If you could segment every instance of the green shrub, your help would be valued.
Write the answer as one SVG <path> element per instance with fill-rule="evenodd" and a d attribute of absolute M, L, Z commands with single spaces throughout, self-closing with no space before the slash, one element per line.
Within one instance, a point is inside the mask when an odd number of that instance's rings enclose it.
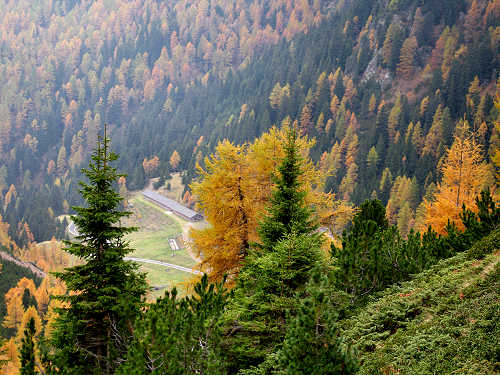
<path fill-rule="evenodd" d="M 488 254 L 482 262 L 466 260 L 468 254 L 465 252 L 443 261 L 416 276 L 412 281 L 394 285 L 381 293 L 380 297 L 367 305 L 354 316 L 339 322 L 342 337 L 357 349 L 361 366 L 359 374 L 398 374 L 402 375 L 451 374 L 498 374 L 500 361 L 500 347 L 496 339 L 500 334 L 500 293 L 500 266 L 497 255 Z M 486 242 L 495 243 L 493 235 L 480 242 L 486 247 Z"/>
<path fill-rule="evenodd" d="M 487 255 L 500 248 L 500 229 L 496 229 L 496 230 L 482 240 L 473 245 L 467 252 L 467 259 L 483 259 Z"/>

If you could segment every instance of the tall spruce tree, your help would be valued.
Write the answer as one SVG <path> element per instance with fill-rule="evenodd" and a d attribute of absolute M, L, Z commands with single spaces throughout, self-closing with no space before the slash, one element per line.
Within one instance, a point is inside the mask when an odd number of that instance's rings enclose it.
<path fill-rule="evenodd" d="M 312 216 L 312 211 L 306 205 L 300 181 L 302 160 L 299 154 L 296 131 L 292 128 L 288 135 L 285 147 L 285 156 L 278 169 L 279 173 L 276 179 L 276 189 L 273 193 L 267 215 L 260 224 L 258 230 L 261 240 L 261 244 L 256 244 L 251 248 L 240 273 L 234 293 L 234 298 L 226 316 L 227 339 L 225 352 L 229 373 L 235 373 L 239 370 L 253 368 L 259 373 L 264 371 L 257 366 L 267 366 L 266 362 L 275 360 L 274 354 L 283 341 L 287 327 L 287 317 L 294 315 L 300 293 L 308 279 L 310 270 L 315 266 L 320 258 L 321 237 L 313 231 L 318 227 Z M 239 371 L 248 375 L 254 372 Z"/>
<path fill-rule="evenodd" d="M 287 137 L 287 142 L 284 147 L 285 151 L 285 157 L 278 169 L 279 175 L 274 177 L 276 185 L 276 189 L 273 193 L 271 199 L 268 214 L 259 225 L 258 232 L 262 243 L 257 246 L 263 249 L 269 250 L 273 248 L 279 240 L 283 239 L 287 234 L 294 233 L 297 235 L 313 233 L 317 228 L 317 224 L 313 218 L 311 209 L 305 205 L 305 200 L 306 192 L 301 187 L 300 177 L 302 173 L 301 167 L 302 161 L 297 143 L 297 131 L 293 126 L 289 131 Z"/>
<path fill-rule="evenodd" d="M 115 190 L 118 178 L 122 176 L 110 164 L 118 158 L 117 154 L 109 151 L 109 140 L 104 131 L 104 137 L 100 137 L 96 149 L 91 158 L 88 169 L 82 169 L 89 182 L 80 182 L 82 195 L 86 203 L 85 207 L 73 207 L 77 214 L 73 218 L 79 233 L 74 242 L 66 241 L 66 251 L 82 260 L 83 263 L 54 274 L 67 285 L 68 294 L 56 297 L 66 303 L 66 307 L 59 310 L 59 315 L 52 338 L 55 352 L 53 359 L 54 365 L 64 374 L 111 374 L 126 351 L 126 346 L 133 320 L 140 311 L 147 286 L 144 274 L 138 273 L 138 265 L 124 260 L 124 256 L 132 251 L 124 237 L 137 228 L 121 226 L 121 219 L 132 214 L 119 208 L 122 198 Z"/>
<path fill-rule="evenodd" d="M 388 244 L 392 246 L 399 237 L 399 233 L 395 227 L 390 227 L 385 213 L 385 208 L 379 200 L 367 200 L 360 206 L 359 211 L 354 217 L 349 232 L 344 231 L 342 238 L 342 248 L 336 248 L 332 243 L 332 254 L 336 259 L 337 268 L 336 275 L 337 286 L 352 296 L 353 300 L 381 288 L 384 284 L 384 280 L 394 271 L 391 267 L 394 260 L 390 255 L 392 250 L 384 251 Z"/>
<path fill-rule="evenodd" d="M 22 375 L 35 375 L 35 346 L 34 342 L 35 330 L 35 322 L 33 317 L 28 322 L 24 331 L 24 336 L 22 340 L 22 345 L 20 355 L 21 366 L 20 373 Z"/>

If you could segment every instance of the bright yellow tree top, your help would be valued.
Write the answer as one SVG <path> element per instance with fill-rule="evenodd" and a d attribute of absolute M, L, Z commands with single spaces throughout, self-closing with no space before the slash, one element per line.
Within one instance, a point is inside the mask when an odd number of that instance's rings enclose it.
<path fill-rule="evenodd" d="M 437 186 L 437 192 L 434 197 L 433 201 L 424 200 L 426 210 L 425 221 L 425 226 L 430 225 L 439 233 L 443 233 L 448 221 L 453 221 L 460 229 L 464 229 L 459 216 L 462 211 L 463 203 L 468 209 L 475 210 L 475 199 L 480 193 L 491 181 L 489 168 L 484 161 L 481 145 L 477 144 L 469 131 L 467 124 L 465 123 L 457 128 L 457 134 L 451 148 L 447 150 L 445 160 L 441 168 L 442 174 L 442 181 Z"/>

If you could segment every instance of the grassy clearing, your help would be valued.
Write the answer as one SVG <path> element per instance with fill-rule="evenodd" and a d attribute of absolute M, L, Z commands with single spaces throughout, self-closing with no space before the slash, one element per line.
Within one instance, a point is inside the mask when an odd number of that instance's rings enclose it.
<path fill-rule="evenodd" d="M 155 300 L 159 297 L 164 295 L 165 291 L 176 287 L 182 295 L 185 293 L 185 288 L 184 284 L 190 280 L 192 276 L 191 274 L 178 270 L 166 268 L 158 265 L 141 263 L 140 271 L 147 273 L 148 281 L 150 285 L 163 288 L 159 290 L 152 290 L 148 295 L 148 300 Z"/>
<path fill-rule="evenodd" d="M 128 235 L 131 245 L 135 250 L 130 256 L 148 259 L 153 259 L 171 263 L 187 267 L 192 267 L 196 264 L 185 249 L 178 250 L 173 253 L 168 242 L 168 238 L 174 238 L 182 234 L 182 226 L 185 222 L 172 215 L 167 215 L 163 209 L 144 199 L 139 192 L 128 201 L 133 204 L 130 209 L 134 214 L 123 224 L 138 227 L 138 231 Z M 159 265 L 141 264 L 141 270 L 147 273 L 147 277 L 151 286 L 166 286 L 170 288 L 191 279 L 192 275 L 188 273 L 172 269 L 168 269 Z M 163 294 L 164 291 L 157 291 L 152 293 L 153 298 Z"/>

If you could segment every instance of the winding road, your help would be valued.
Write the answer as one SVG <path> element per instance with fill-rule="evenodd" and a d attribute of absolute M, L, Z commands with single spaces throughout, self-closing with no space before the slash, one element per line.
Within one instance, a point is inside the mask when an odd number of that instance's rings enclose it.
<path fill-rule="evenodd" d="M 203 273 L 201 272 L 190 268 L 177 265 L 156 260 L 151 259 L 147 259 L 132 257 L 125 257 L 122 259 L 126 260 L 145 263 L 154 264 L 166 267 L 175 269 L 193 274 L 198 275 L 202 275 Z"/>

